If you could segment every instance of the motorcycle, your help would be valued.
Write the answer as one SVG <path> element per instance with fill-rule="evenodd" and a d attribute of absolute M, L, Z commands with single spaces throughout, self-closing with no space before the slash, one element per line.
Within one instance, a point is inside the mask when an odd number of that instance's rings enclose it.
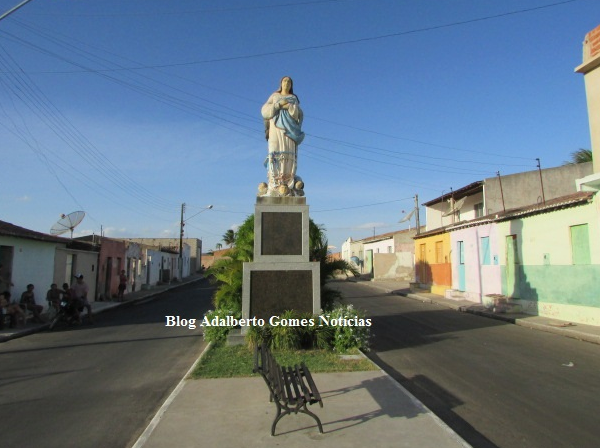
<path fill-rule="evenodd" d="M 49 330 L 53 330 L 57 324 L 62 321 L 68 324 L 66 325 L 72 325 L 80 322 L 80 314 L 83 310 L 83 306 L 79 306 L 64 299 L 62 299 L 59 305 L 58 311 L 54 317 L 50 320 Z"/>

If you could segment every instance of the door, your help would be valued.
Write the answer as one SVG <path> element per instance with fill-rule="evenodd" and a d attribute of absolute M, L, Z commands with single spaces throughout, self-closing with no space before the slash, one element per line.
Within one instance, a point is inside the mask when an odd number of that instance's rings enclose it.
<path fill-rule="evenodd" d="M 365 272 L 369 274 L 373 274 L 373 250 L 367 250 L 365 253 Z"/>
<path fill-rule="evenodd" d="M 14 246 L 0 246 L 0 265 L 2 266 L 0 269 L 0 291 L 11 291 L 13 256 L 14 250 Z"/>
<path fill-rule="evenodd" d="M 464 245 L 464 241 L 458 241 L 458 246 L 457 250 L 458 254 L 458 289 L 463 292 L 466 291 L 466 279 L 465 260 Z"/>
<path fill-rule="evenodd" d="M 517 267 L 518 263 L 517 239 L 517 235 L 508 235 L 506 238 L 506 295 L 510 297 L 514 297 L 517 289 L 518 274 Z"/>

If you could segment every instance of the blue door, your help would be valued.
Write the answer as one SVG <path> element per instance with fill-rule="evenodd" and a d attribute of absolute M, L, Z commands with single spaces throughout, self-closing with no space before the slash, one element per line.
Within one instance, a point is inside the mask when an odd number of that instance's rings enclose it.
<path fill-rule="evenodd" d="M 464 245 L 464 241 L 458 241 L 458 281 L 458 288 L 461 292 L 466 290 L 466 277 L 465 266 Z"/>

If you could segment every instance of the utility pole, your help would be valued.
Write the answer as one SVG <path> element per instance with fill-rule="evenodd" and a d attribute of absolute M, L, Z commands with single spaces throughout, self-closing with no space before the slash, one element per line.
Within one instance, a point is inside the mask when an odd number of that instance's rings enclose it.
<path fill-rule="evenodd" d="M 415 197 L 415 205 L 416 225 L 416 234 L 419 235 L 420 233 L 420 226 L 419 209 L 418 194 L 416 194 Z"/>
<path fill-rule="evenodd" d="M 497 175 L 498 177 L 502 201 L 503 211 L 504 212 L 506 211 L 505 207 L 505 203 L 504 199 L 502 183 L 500 173 L 501 172 L 497 171 Z M 486 212 L 485 214 L 487 214 Z"/>
<path fill-rule="evenodd" d="M 536 158 L 538 171 L 539 171 L 540 183 L 541 184 L 542 200 L 544 205 L 546 204 L 545 197 L 543 182 L 542 176 L 540 159 L 538 158 Z"/>
<path fill-rule="evenodd" d="M 182 280 L 183 274 L 183 244 L 184 228 L 185 222 L 184 224 L 184 219 L 185 203 L 182 203 L 181 208 L 180 232 L 179 247 L 179 273 L 180 281 Z"/>

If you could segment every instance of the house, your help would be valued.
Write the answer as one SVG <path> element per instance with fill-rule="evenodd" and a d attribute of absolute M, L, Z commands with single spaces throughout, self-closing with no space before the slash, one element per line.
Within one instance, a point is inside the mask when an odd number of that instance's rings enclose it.
<path fill-rule="evenodd" d="M 220 259 L 228 256 L 229 251 L 231 251 L 231 248 L 227 248 L 223 249 L 215 250 L 210 254 L 202 254 L 203 265 L 205 269 L 210 268 L 216 261 Z"/>
<path fill-rule="evenodd" d="M 190 253 L 189 260 L 189 274 L 182 276 L 186 277 L 193 273 L 200 272 L 203 261 L 202 258 L 202 240 L 195 238 L 183 238 L 182 240 L 183 244 L 188 244 Z M 173 248 L 178 250 L 180 242 L 180 238 L 130 238 L 126 240 L 129 241 L 134 242 L 153 247 L 166 247 Z"/>
<path fill-rule="evenodd" d="M 416 234 L 416 228 L 391 232 L 355 241 L 349 238 L 342 244 L 342 259 L 355 265 L 362 274 L 371 274 L 374 280 L 389 279 L 396 279 L 411 280 L 414 269 L 414 245 L 413 238 Z"/>
<path fill-rule="evenodd" d="M 481 288 L 477 288 L 471 297 L 464 283 L 466 266 L 461 261 L 466 251 L 472 250 L 472 246 L 461 246 L 463 240 L 449 234 L 451 228 L 455 230 L 457 224 L 478 219 L 488 215 L 503 214 L 506 210 L 543 203 L 577 192 L 576 179 L 587 176 L 593 171 L 591 163 L 583 163 L 494 177 L 472 183 L 424 203 L 427 222 L 426 231 L 415 238 L 415 252 L 416 256 L 415 277 L 419 287 L 429 289 L 435 294 L 446 295 L 446 290 L 455 290 L 465 292 L 464 297 L 476 301 L 481 298 Z M 495 237 L 492 231 L 483 241 L 494 245 Z M 482 228 L 478 228 L 479 232 L 488 233 Z M 488 282 L 489 287 L 496 286 Z M 484 268 L 491 271 L 495 268 Z"/>
<path fill-rule="evenodd" d="M 2 276 L 8 282 L 0 285 L 1 290 L 10 290 L 17 301 L 22 292 L 26 290 L 27 284 L 34 284 L 37 304 L 47 307 L 45 296 L 51 284 L 56 283 L 60 286 L 65 283 L 73 284 L 73 276 L 77 273 L 83 273 L 90 290 L 90 298 L 95 297 L 96 284 L 95 279 L 95 273 L 98 267 L 98 253 L 91 245 L 60 237 L 46 234 L 21 227 L 4 221 L 0 221 L 0 262 L 3 266 Z"/>
<path fill-rule="evenodd" d="M 503 297 L 518 305 L 525 313 L 592 325 L 600 325 L 600 251 L 592 249 L 600 247 L 600 203 L 596 192 L 579 192 L 550 200 L 543 204 L 534 204 L 509 210 L 470 221 L 458 223 L 445 229 L 450 238 L 452 271 L 452 289 L 446 290 L 445 295 L 450 298 L 463 298 L 491 306 L 494 297 Z"/>

